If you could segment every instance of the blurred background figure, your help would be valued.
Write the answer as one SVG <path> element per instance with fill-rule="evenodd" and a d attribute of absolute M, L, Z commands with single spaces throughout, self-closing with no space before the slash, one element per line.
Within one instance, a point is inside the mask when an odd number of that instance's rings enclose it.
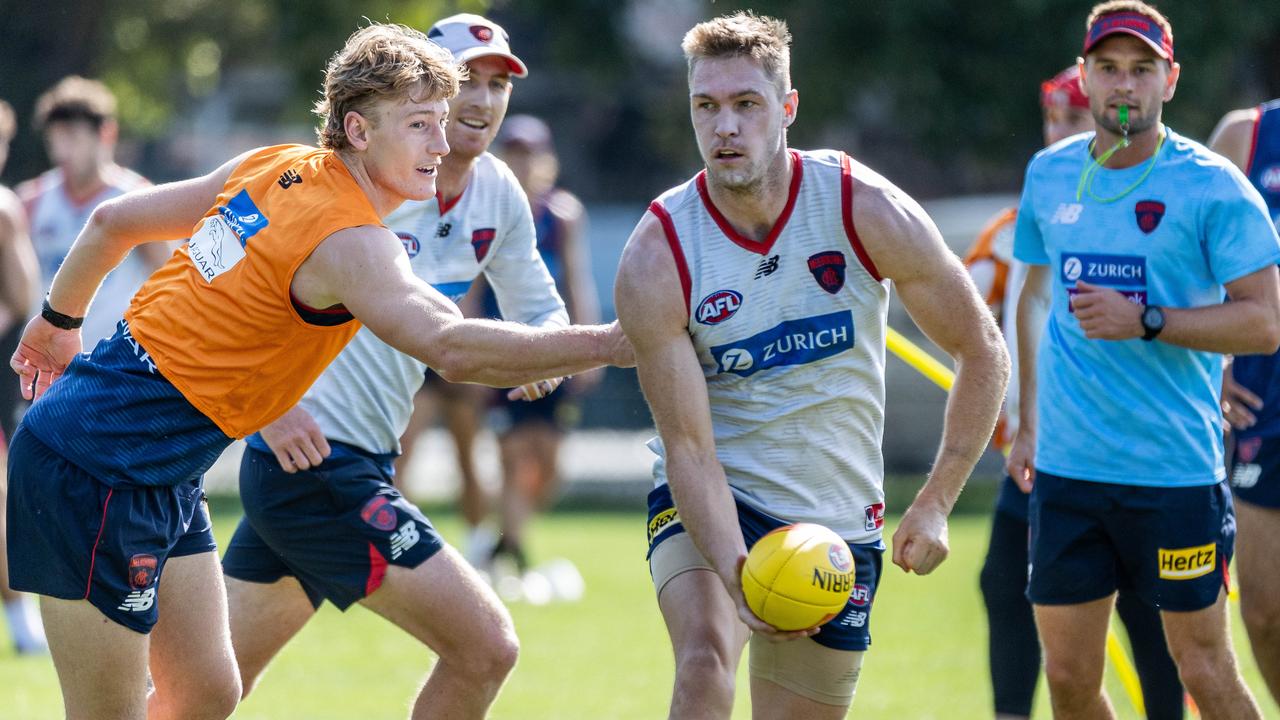
<path fill-rule="evenodd" d="M 53 277 L 80 231 L 97 205 L 124 193 L 149 184 L 142 176 L 115 163 L 114 153 L 119 131 L 116 119 L 116 98 L 102 82 L 69 75 L 39 97 L 36 104 L 35 127 L 41 132 L 48 157 L 54 167 L 17 187 L 17 192 L 25 206 L 40 267 L 43 294 L 47 292 Z M 91 351 L 99 340 L 111 336 L 138 287 L 167 259 L 171 249 L 166 243 L 151 243 L 137 247 L 104 281 L 81 329 L 85 351 Z"/>
<path fill-rule="evenodd" d="M 32 313 L 39 281 L 36 257 L 30 241 L 24 212 L 18 197 L 6 187 L 0 185 L 0 359 L 7 361 L 16 349 L 25 322 Z M 0 382 L 0 594 L 14 647 L 19 654 L 42 652 L 48 648 L 35 604 L 28 596 L 9 589 L 6 544 L 7 439 L 13 435 L 22 407 L 19 385 L 9 377 Z M 0 99 L 0 170 L 4 168 L 10 143 L 16 132 L 16 116 L 11 106 Z"/>
<path fill-rule="evenodd" d="M 499 535 L 490 553 L 500 592 L 510 597 L 516 594 L 515 584 L 507 583 L 506 593 L 500 578 L 514 574 L 525 578 L 523 592 L 531 602 L 544 595 L 541 581 L 545 575 L 553 595 L 565 599 L 576 594 L 577 574 L 567 560 L 559 560 L 530 575 L 530 555 L 526 545 L 527 529 L 531 516 L 552 504 L 560 485 L 558 455 L 565 432 L 577 426 L 582 415 L 578 401 L 602 380 L 601 369 L 569 379 L 559 391 L 534 402 L 508 401 L 503 393 L 494 394 L 496 405 L 491 415 L 500 446 L 502 485 L 499 507 Z M 539 254 L 553 277 L 574 324 L 591 324 L 601 321 L 596 287 L 590 271 L 590 258 L 586 235 L 587 218 L 583 205 L 574 194 L 556 185 L 560 166 L 548 125 L 532 115 L 514 115 L 506 119 L 498 136 L 497 150 L 515 174 L 528 197 L 533 214 Z M 492 292 L 485 292 L 485 313 L 492 317 L 500 316 Z"/>

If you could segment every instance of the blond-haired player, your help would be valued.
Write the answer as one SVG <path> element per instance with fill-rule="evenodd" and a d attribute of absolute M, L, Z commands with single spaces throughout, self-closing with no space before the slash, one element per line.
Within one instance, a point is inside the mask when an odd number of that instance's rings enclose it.
<path fill-rule="evenodd" d="M 242 694 L 228 632 L 225 593 L 201 496 L 201 475 L 233 439 L 252 433 L 286 412 L 364 323 L 383 340 L 437 368 L 448 379 L 512 386 L 572 373 L 607 362 L 628 362 L 630 351 L 620 333 L 603 325 L 542 330 L 506 323 L 463 320 L 452 303 L 412 274 L 402 243 L 380 220 L 407 199 L 430 199 L 446 144 L 447 99 L 456 93 L 462 73 L 450 55 L 418 32 L 401 26 L 373 24 L 354 33 L 326 70 L 319 148 L 286 144 L 247 152 L 203 177 L 128 194 L 97 209 L 56 276 L 40 317 L 32 320 L 11 363 L 29 393 L 38 396 L 11 446 L 10 532 L 24 551 L 9 553 L 13 586 L 39 594 L 68 718 L 226 717 Z M 116 334 L 83 358 L 77 328 L 101 278 L 134 244 L 187 235 L 192 239 L 139 290 Z M 507 665 L 517 648 L 508 617 L 485 606 L 453 609 L 501 647 Z M 474 688 L 442 659 L 430 687 L 463 695 Z M 397 522 L 397 509 L 379 506 L 372 514 L 378 522 Z M 147 664 L 156 685 L 148 707 Z"/>
<path fill-rule="evenodd" d="M 743 648 L 750 641 L 751 693 L 755 717 L 844 718 L 856 688 L 883 551 L 883 466 L 884 340 L 890 279 L 919 325 L 956 361 L 959 374 L 948 404 L 945 435 L 929 480 L 903 518 L 894 539 L 893 561 L 905 571 L 929 574 L 947 557 L 947 516 L 994 426 L 1008 374 L 1008 361 L 998 329 L 960 263 L 921 208 L 880 176 L 838 151 L 797 151 L 787 148 L 787 129 L 797 117 L 799 98 L 789 76 L 790 33 L 780 20 L 741 13 L 701 23 L 686 34 L 691 117 L 705 171 L 654 201 L 632 235 L 620 265 L 616 288 L 617 313 L 636 350 L 640 380 L 658 428 L 655 490 L 650 494 L 650 567 L 677 661 L 671 717 L 727 718 L 732 710 L 735 673 Z M 855 585 L 847 606 L 821 629 L 783 634 L 753 615 L 745 603 L 738 574 L 750 543 L 773 528 L 801 520 L 827 525 L 848 542 L 857 566 Z"/>

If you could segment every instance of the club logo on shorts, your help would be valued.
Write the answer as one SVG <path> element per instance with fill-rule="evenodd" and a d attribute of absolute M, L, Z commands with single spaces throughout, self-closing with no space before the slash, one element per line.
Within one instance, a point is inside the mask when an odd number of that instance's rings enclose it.
<path fill-rule="evenodd" d="M 1158 201 L 1147 200 L 1136 203 L 1135 212 L 1139 229 L 1148 235 L 1158 227 L 1165 212 L 1165 204 Z"/>
<path fill-rule="evenodd" d="M 136 590 L 144 589 L 150 586 L 154 581 L 157 573 L 158 563 L 156 556 L 149 554 L 134 554 L 128 564 L 128 575 L 130 587 Z"/>
<path fill-rule="evenodd" d="M 864 507 L 864 529 L 867 531 L 879 530 L 883 527 L 885 507 L 884 503 L 880 502 Z"/>
<path fill-rule="evenodd" d="M 850 595 L 849 602 L 858 607 L 865 607 L 871 602 L 871 595 L 869 586 L 864 584 L 859 583 L 854 585 Z"/>
<path fill-rule="evenodd" d="M 1236 448 L 1236 459 L 1240 462 L 1247 463 L 1251 463 L 1256 459 L 1262 443 L 1262 437 L 1254 437 L 1245 439 L 1238 441 Z"/>
<path fill-rule="evenodd" d="M 696 313 L 696 320 L 700 323 L 706 325 L 717 325 L 727 320 L 735 314 L 741 306 L 743 301 L 743 296 L 736 291 L 729 289 L 722 289 L 714 292 L 705 297 L 699 304 Z"/>
<path fill-rule="evenodd" d="M 1159 578 L 1167 580 L 1189 580 L 1207 575 L 1216 568 L 1216 543 L 1209 543 L 1204 545 L 1177 549 L 1158 548 L 1158 557 Z"/>
<path fill-rule="evenodd" d="M 475 230 L 472 235 L 471 243 L 474 250 L 476 261 L 481 262 L 486 256 L 492 242 L 496 236 L 496 230 L 492 228 Z"/>
<path fill-rule="evenodd" d="M 400 240 L 409 258 L 414 258 L 419 254 L 421 247 L 420 242 L 416 236 L 408 232 L 402 231 L 396 231 L 395 234 Z"/>
<path fill-rule="evenodd" d="M 828 552 L 828 557 L 833 566 L 841 572 L 849 572 L 853 566 L 853 560 L 848 547 L 842 544 L 830 544 Z"/>
<path fill-rule="evenodd" d="M 835 294 L 844 286 L 846 262 L 843 252 L 835 251 L 825 251 L 813 255 L 808 258 L 808 266 L 819 286 L 828 293 Z"/>
<path fill-rule="evenodd" d="M 653 517 L 648 524 L 648 539 L 650 543 L 659 535 L 666 530 L 677 525 L 680 521 L 676 508 L 672 507 L 662 511 Z"/>
<path fill-rule="evenodd" d="M 380 531 L 390 531 L 394 529 L 397 519 L 397 514 L 389 499 L 383 495 L 377 495 L 366 502 L 361 511 L 361 518 L 369 525 Z"/>

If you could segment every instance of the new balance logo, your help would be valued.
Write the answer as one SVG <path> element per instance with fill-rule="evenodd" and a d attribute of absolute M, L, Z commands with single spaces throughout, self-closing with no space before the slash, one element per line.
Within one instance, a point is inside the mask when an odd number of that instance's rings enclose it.
<path fill-rule="evenodd" d="M 452 225 L 451 223 L 440 223 L 437 228 L 435 235 L 436 238 L 447 238 L 451 231 Z"/>
<path fill-rule="evenodd" d="M 302 184 L 303 180 L 296 170 L 290 169 L 283 173 L 279 178 L 278 183 L 283 189 L 287 189 L 294 184 Z"/>
<path fill-rule="evenodd" d="M 759 279 L 771 275 L 778 269 L 780 256 L 774 255 L 762 261 L 755 272 L 754 279 Z"/>
<path fill-rule="evenodd" d="M 1053 224 L 1074 224 L 1078 221 L 1083 209 L 1083 205 L 1078 203 L 1060 203 L 1050 221 Z"/>
<path fill-rule="evenodd" d="M 129 612 L 146 612 L 154 606 L 156 588 L 151 587 L 144 590 L 135 590 L 125 597 L 122 603 L 118 606 L 117 610 Z"/>
<path fill-rule="evenodd" d="M 391 559 L 396 559 L 406 551 L 415 546 L 420 540 L 420 534 L 414 520 L 410 520 L 401 526 L 399 530 L 392 534 L 391 539 Z"/>

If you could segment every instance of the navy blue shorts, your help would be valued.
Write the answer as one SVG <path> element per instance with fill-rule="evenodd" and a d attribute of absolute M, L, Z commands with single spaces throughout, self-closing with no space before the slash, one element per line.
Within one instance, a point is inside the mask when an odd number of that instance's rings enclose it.
<path fill-rule="evenodd" d="M 1227 568 L 1234 549 L 1235 521 L 1231 497 L 1225 483 L 1176 488 L 1137 486 L 1066 479 L 1037 470 L 1029 508 L 1031 535 L 1028 599 L 1035 604 L 1058 605 L 1083 603 L 1106 597 L 1120 589 L 1131 590 L 1149 604 L 1168 611 L 1196 611 L 1213 605 L 1228 582 Z"/>
<path fill-rule="evenodd" d="M 999 485 L 995 508 L 997 512 L 1005 513 L 1025 523 L 1028 521 L 1029 494 L 1022 492 L 1010 475 L 1005 474 Z"/>
<path fill-rule="evenodd" d="M 843 610 L 821 627 L 821 631 L 810 639 L 824 646 L 838 650 L 865 651 L 871 645 L 870 614 L 882 572 L 883 541 L 869 544 L 847 543 L 855 560 L 855 583 L 848 602 Z M 648 497 L 649 512 L 647 524 L 649 541 L 647 557 L 664 541 L 685 531 L 677 512 L 668 486 L 664 483 L 651 491 Z M 793 523 L 765 513 L 739 500 L 735 497 L 740 527 L 747 547 L 752 547 L 758 539 L 776 529 Z"/>
<path fill-rule="evenodd" d="M 112 621 L 141 633 L 148 633 L 158 620 L 156 592 L 167 558 L 214 551 L 216 546 L 199 479 L 169 486 L 110 486 L 61 457 L 21 425 L 11 444 L 9 457 L 8 546 L 10 584 L 13 589 L 70 600 L 88 600 Z"/>
<path fill-rule="evenodd" d="M 299 581 L 314 606 L 327 599 L 342 610 L 380 588 L 388 564 L 412 568 L 420 565 L 443 547 L 443 540 L 422 512 L 392 486 L 391 456 L 374 456 L 347 444 L 330 441 L 332 453 L 320 466 L 290 474 L 283 471 L 274 455 L 247 446 L 241 463 L 240 490 L 245 512 L 222 560 L 225 575 L 249 582 L 270 583 L 291 575 Z"/>
<path fill-rule="evenodd" d="M 1235 440 L 1228 462 L 1228 476 L 1235 498 L 1264 508 L 1280 509 L 1280 438 L 1251 437 Z"/>

